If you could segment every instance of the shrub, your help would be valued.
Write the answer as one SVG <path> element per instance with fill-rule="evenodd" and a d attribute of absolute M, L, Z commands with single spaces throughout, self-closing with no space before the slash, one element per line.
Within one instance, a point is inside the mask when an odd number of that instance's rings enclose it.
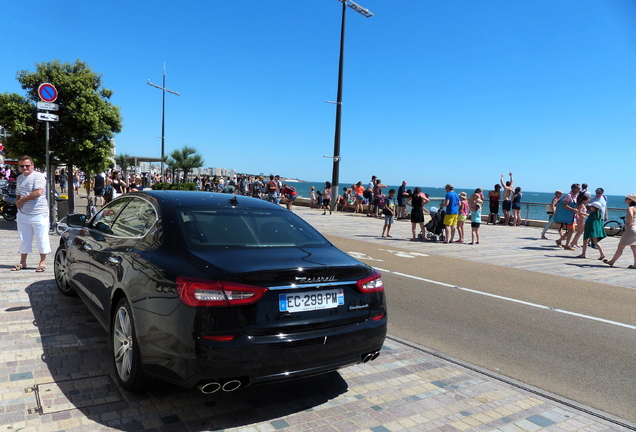
<path fill-rule="evenodd" d="M 182 183 L 176 183 L 160 182 L 152 185 L 152 190 L 177 190 L 196 191 L 196 184 L 192 182 Z"/>
<path fill-rule="evenodd" d="M 153 184 L 152 187 L 153 190 L 166 190 L 170 189 L 171 183 L 165 182 L 159 182 Z"/>

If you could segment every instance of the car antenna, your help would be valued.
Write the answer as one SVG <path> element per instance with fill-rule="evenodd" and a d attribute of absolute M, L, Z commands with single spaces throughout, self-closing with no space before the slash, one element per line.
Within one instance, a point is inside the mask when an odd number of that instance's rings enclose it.
<path fill-rule="evenodd" d="M 228 200 L 229 204 L 233 206 L 237 206 L 238 204 L 238 200 L 236 196 L 233 196 L 232 198 Z"/>

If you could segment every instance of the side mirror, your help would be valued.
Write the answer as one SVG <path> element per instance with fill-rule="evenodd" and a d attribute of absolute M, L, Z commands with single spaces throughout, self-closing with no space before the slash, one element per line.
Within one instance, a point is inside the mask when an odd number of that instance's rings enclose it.
<path fill-rule="evenodd" d="M 86 215 L 84 214 L 71 214 L 67 216 L 67 224 L 69 227 L 73 227 L 80 228 L 85 226 L 86 224 Z"/>

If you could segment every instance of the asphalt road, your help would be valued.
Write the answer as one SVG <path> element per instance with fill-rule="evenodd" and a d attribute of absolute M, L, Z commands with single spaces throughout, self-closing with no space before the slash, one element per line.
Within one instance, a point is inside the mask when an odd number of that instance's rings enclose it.
<path fill-rule="evenodd" d="M 636 290 L 575 280 L 556 276 L 457 259 L 416 253 L 403 249 L 332 236 L 327 237 L 340 248 L 382 271 L 385 280 L 389 309 L 389 333 L 420 344 L 478 366 L 631 421 L 636 421 Z"/>

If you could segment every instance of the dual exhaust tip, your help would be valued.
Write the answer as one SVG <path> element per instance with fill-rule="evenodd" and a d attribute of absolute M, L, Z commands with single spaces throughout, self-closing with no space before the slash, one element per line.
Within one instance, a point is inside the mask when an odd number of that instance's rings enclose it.
<path fill-rule="evenodd" d="M 197 388 L 204 394 L 212 394 L 217 392 L 221 390 L 225 392 L 232 392 L 239 389 L 243 385 L 242 381 L 237 379 L 234 379 L 223 382 L 212 381 L 208 382 L 203 382 L 197 385 Z"/>
<path fill-rule="evenodd" d="M 362 363 L 366 363 L 376 359 L 380 354 L 380 351 L 375 351 L 362 356 Z"/>

